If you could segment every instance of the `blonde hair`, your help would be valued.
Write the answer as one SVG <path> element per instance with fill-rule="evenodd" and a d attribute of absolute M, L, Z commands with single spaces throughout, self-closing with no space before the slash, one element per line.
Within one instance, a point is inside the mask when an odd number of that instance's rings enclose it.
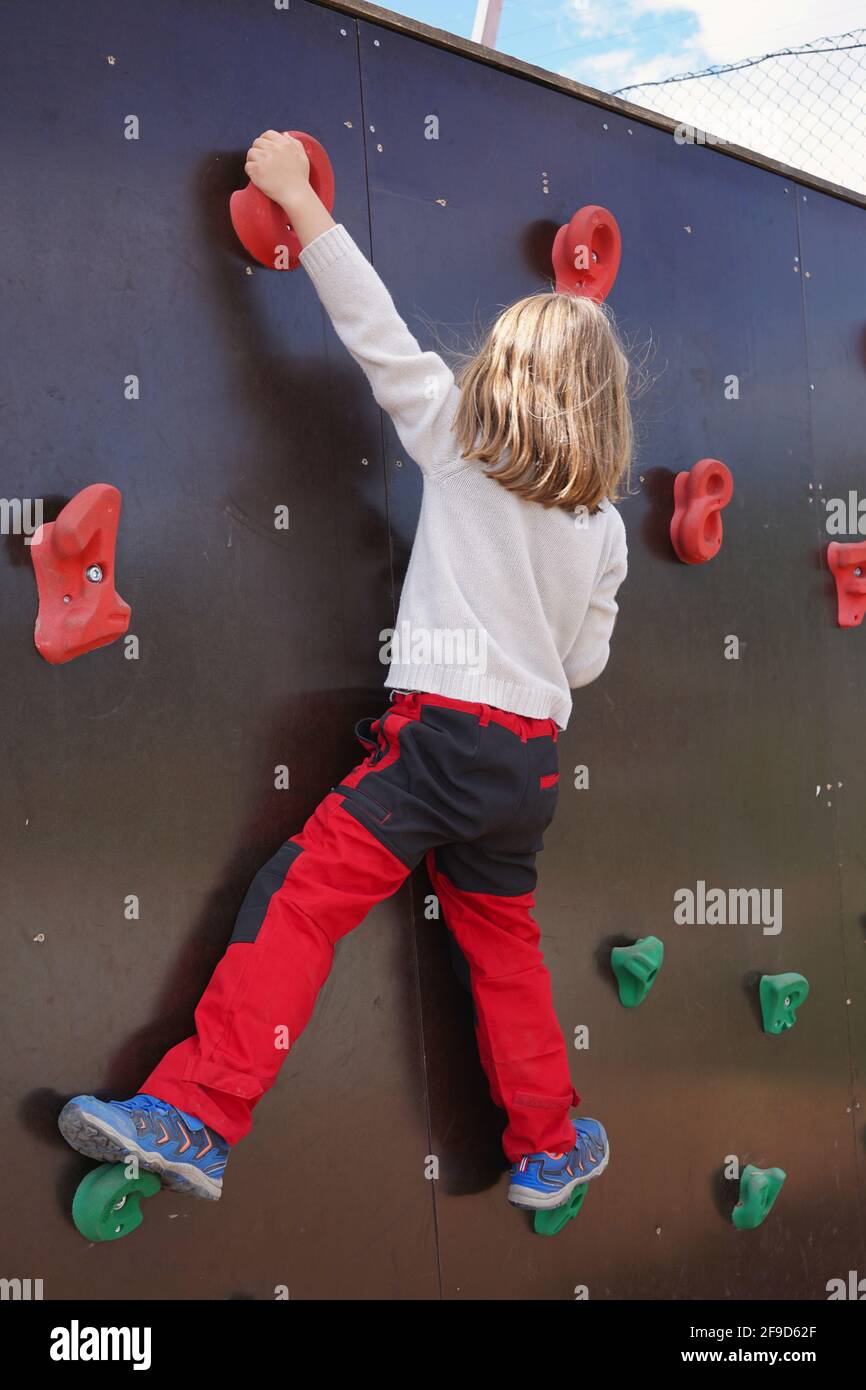
<path fill-rule="evenodd" d="M 634 436 L 627 388 L 629 364 L 612 319 L 603 307 L 586 298 L 558 292 L 542 292 L 523 298 L 501 312 L 478 351 L 455 375 L 462 396 L 452 425 L 463 456 L 483 463 L 489 476 L 524 499 L 571 511 L 582 505 L 593 513 L 604 499 L 617 500 L 630 470 Z"/>

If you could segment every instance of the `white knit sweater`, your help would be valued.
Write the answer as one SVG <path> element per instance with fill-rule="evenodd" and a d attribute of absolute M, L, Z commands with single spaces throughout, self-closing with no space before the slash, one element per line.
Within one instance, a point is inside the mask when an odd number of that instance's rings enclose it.
<path fill-rule="evenodd" d="M 596 514 L 577 516 L 522 499 L 484 474 L 482 465 L 462 458 L 451 427 L 460 394 L 451 371 L 437 354 L 419 349 L 380 278 L 341 224 L 320 235 L 303 250 L 300 258 L 341 340 L 369 378 L 377 404 L 391 416 L 400 440 L 423 474 L 422 507 L 391 644 L 385 641 L 385 658 L 391 662 L 385 686 L 432 692 L 540 718 L 550 717 L 565 729 L 572 707 L 570 689 L 588 684 L 604 670 L 617 609 L 615 595 L 627 571 L 624 523 L 615 507 L 605 502 Z"/>

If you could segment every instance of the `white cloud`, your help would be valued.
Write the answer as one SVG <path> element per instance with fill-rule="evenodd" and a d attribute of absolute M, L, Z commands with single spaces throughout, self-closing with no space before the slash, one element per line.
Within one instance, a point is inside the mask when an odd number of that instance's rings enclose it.
<path fill-rule="evenodd" d="M 866 5 L 848 0 L 667 0 L 624 0 L 606 4 L 599 0 L 566 0 L 558 33 L 561 58 L 553 51 L 534 59 L 566 75 L 608 91 L 802 45 L 866 23 Z M 775 59 L 735 73 L 625 93 L 627 99 L 841 184 L 866 191 L 866 112 L 862 96 L 866 81 L 866 50 L 849 53 L 830 53 L 805 59 Z"/>
<path fill-rule="evenodd" d="M 617 77 L 624 71 L 631 73 L 634 69 L 636 58 L 633 50 L 626 48 L 612 49 L 593 56 L 588 62 L 584 64 L 584 68 L 591 67 L 595 75 L 612 74 Z"/>
<path fill-rule="evenodd" d="M 631 0 L 628 8 L 638 28 L 651 17 L 663 16 L 665 12 L 690 11 L 697 25 L 700 45 L 706 55 L 706 65 L 731 62 L 754 54 L 807 43 L 824 34 L 840 32 L 866 22 L 866 7 L 861 0 L 787 0 L 693 0 Z"/>

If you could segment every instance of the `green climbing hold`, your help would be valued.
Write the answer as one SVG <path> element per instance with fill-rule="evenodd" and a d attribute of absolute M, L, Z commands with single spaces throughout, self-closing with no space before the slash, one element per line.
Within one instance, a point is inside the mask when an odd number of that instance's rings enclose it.
<path fill-rule="evenodd" d="M 560 1206 L 546 1211 L 536 1211 L 534 1218 L 534 1230 L 536 1234 L 548 1236 L 556 1235 L 577 1215 L 581 1208 L 585 1197 L 587 1184 L 583 1183 L 574 1189 L 568 1200 Z"/>
<path fill-rule="evenodd" d="M 769 1213 L 786 1178 L 785 1172 L 779 1168 L 762 1170 L 752 1165 L 747 1165 L 741 1174 L 739 1200 L 732 1212 L 732 1221 L 737 1229 L 754 1229 L 761 1225 Z"/>
<path fill-rule="evenodd" d="M 620 1002 L 626 1007 L 635 1007 L 642 1002 L 650 991 L 663 962 L 664 948 L 662 941 L 653 936 L 640 939 L 629 947 L 614 947 L 611 953 L 611 965 L 618 982 Z"/>
<path fill-rule="evenodd" d="M 794 1026 L 797 1016 L 796 1011 L 803 1003 L 809 994 L 809 984 L 805 977 L 798 973 L 791 972 L 769 976 L 765 975 L 760 978 L 759 991 L 764 1031 L 776 1035 Z"/>
<path fill-rule="evenodd" d="M 135 1230 L 142 1222 L 141 1199 L 154 1195 L 161 1187 L 159 1179 L 154 1173 L 143 1172 L 136 1178 L 128 1178 L 124 1164 L 104 1164 L 88 1174 L 79 1185 L 73 1198 L 72 1213 L 74 1224 L 81 1234 L 91 1241 L 107 1241 L 119 1239 Z"/>

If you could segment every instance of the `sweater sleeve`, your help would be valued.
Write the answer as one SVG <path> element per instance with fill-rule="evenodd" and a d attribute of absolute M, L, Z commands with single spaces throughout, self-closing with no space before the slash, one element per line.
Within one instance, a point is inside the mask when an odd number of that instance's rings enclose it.
<path fill-rule="evenodd" d="M 381 278 L 340 223 L 318 236 L 301 251 L 300 258 L 340 339 L 365 372 L 378 405 L 388 413 L 407 452 L 425 473 L 435 475 L 461 462 L 451 427 L 460 394 L 451 371 L 437 353 L 422 350 L 399 314 Z"/>
<path fill-rule="evenodd" d="M 571 688 L 583 687 L 594 681 L 604 670 L 610 656 L 610 641 L 618 611 L 616 594 L 627 573 L 627 549 L 624 524 L 618 512 L 612 508 L 615 519 L 613 537 L 607 549 L 606 560 L 597 579 L 584 622 L 564 663 L 564 668 Z"/>

